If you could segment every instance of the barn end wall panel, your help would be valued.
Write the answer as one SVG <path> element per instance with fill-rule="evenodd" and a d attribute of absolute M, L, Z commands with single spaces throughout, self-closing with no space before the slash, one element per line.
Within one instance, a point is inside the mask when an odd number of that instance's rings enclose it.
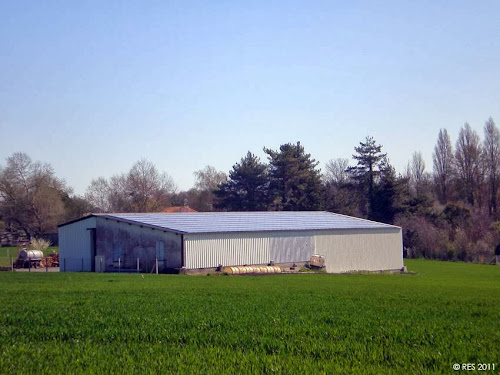
<path fill-rule="evenodd" d="M 185 265 L 187 269 L 208 268 L 218 267 L 219 265 L 226 266 L 253 264 L 267 264 L 270 259 L 269 246 L 270 240 L 268 236 L 264 236 L 260 233 L 213 233 L 209 234 L 184 235 L 185 247 Z"/>
<path fill-rule="evenodd" d="M 60 227 L 58 231 L 59 235 L 60 270 L 63 272 L 71 272 L 90 271 L 92 262 L 91 255 L 91 234 L 89 229 L 96 228 L 96 217 L 91 217 L 86 219 L 79 221 Z"/>
<path fill-rule="evenodd" d="M 135 269 L 137 266 L 137 259 L 139 259 L 140 269 L 144 272 L 150 272 L 155 266 L 155 259 L 161 255 L 158 252 L 160 248 L 164 256 L 163 260 L 159 260 L 159 270 L 161 271 L 167 268 L 181 268 L 181 236 L 178 234 L 133 224 L 126 223 L 110 219 L 97 217 L 96 244 L 96 256 L 104 256 L 104 267 L 106 271 L 116 271 L 117 264 L 116 257 L 120 256 L 120 266 L 124 269 Z M 162 245 L 158 246 L 159 241 Z M 115 254 L 118 250 L 119 254 Z"/>
<path fill-rule="evenodd" d="M 316 254 L 323 255 L 325 259 L 326 270 L 330 273 L 337 273 L 353 271 L 362 271 L 395 270 L 403 267 L 402 244 L 402 236 L 400 228 L 388 228 L 390 229 L 366 230 L 341 230 L 329 231 L 326 233 L 318 233 L 315 237 L 315 250 Z"/>
<path fill-rule="evenodd" d="M 311 235 L 298 236 L 297 233 L 286 233 L 270 237 L 270 259 L 276 263 L 281 263 L 304 262 L 309 260 L 314 253 L 314 237 Z"/>

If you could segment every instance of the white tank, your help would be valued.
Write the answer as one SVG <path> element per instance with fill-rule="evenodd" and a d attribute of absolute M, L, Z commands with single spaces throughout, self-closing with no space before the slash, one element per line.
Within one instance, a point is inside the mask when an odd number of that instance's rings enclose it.
<path fill-rule="evenodd" d="M 25 260 L 37 261 L 41 261 L 43 258 L 43 252 L 39 250 L 23 250 L 25 249 L 21 250 L 19 254 L 19 258 Z"/>

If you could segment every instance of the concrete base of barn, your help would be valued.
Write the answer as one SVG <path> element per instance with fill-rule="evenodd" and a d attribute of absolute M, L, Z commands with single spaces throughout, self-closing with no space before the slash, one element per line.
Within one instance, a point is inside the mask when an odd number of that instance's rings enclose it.
<path fill-rule="evenodd" d="M 226 267 L 217 267 L 215 268 L 207 268 L 191 269 L 181 268 L 178 273 L 182 274 L 191 275 L 221 274 L 226 272 L 222 271 Z M 281 268 L 281 273 L 297 273 L 304 267 L 307 262 L 297 262 L 293 263 L 287 263 L 271 264 Z M 269 264 L 261 264 L 259 265 L 248 265 L 246 266 L 259 267 L 263 267 L 271 265 Z M 237 267 L 242 267 L 247 265 L 241 265 Z"/>
<path fill-rule="evenodd" d="M 273 264 L 273 265 L 281 268 L 281 273 L 248 273 L 245 275 L 257 274 L 261 275 L 292 274 L 297 274 L 299 273 L 304 274 L 308 273 L 312 274 L 317 273 L 326 273 L 325 269 L 311 268 L 307 268 L 308 262 L 298 262 L 294 263 L 287 263 Z M 192 269 L 180 268 L 177 273 L 187 275 L 207 275 L 228 274 L 223 270 L 227 267 L 219 267 L 215 268 L 208 268 Z M 361 273 L 366 274 L 389 273 L 407 273 L 407 267 L 405 266 L 399 269 L 380 270 L 372 271 L 355 271 L 339 273 L 340 274 L 357 274 Z M 269 264 L 263 264 L 259 265 L 247 265 L 251 267 L 262 267 L 269 266 Z M 239 267 L 243 267 L 246 265 L 236 266 Z"/>

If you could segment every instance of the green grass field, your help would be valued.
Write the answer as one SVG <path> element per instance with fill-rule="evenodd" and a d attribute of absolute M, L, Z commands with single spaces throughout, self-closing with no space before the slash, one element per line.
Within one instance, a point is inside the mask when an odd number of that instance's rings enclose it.
<path fill-rule="evenodd" d="M 258 277 L 155 275 L 71 273 L 0 273 L 0 373 L 233 373 L 453 373 L 453 363 L 495 363 L 497 373 L 500 366 L 500 267 L 471 264 L 416 260 L 407 260 L 406 265 L 418 275 L 363 274 L 351 275 L 281 275 Z"/>

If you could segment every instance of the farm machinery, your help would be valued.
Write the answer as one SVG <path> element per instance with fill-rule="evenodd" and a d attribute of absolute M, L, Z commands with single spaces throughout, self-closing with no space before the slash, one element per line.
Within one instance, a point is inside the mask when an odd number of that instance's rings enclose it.
<path fill-rule="evenodd" d="M 23 249 L 19 251 L 18 258 L 14 262 L 14 268 L 29 268 L 52 267 L 59 267 L 59 253 L 54 252 L 45 257 L 42 251 L 38 250 L 29 250 Z"/>

